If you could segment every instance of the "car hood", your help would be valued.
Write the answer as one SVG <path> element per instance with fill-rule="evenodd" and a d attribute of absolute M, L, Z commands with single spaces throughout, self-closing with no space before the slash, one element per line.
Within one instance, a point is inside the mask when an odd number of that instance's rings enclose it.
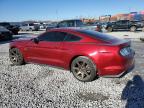
<path fill-rule="evenodd" d="M 25 44 L 29 42 L 32 38 L 30 37 L 26 38 L 23 38 L 12 40 L 12 43 Z"/>
<path fill-rule="evenodd" d="M 0 26 L 0 32 L 8 32 L 10 31 L 2 26 Z"/>

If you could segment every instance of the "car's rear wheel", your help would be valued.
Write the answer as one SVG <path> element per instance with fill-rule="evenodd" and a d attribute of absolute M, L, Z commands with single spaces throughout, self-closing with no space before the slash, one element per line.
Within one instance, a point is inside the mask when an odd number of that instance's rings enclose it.
<path fill-rule="evenodd" d="M 108 32 L 112 32 L 113 30 L 113 28 L 112 27 L 108 27 L 107 30 Z"/>
<path fill-rule="evenodd" d="M 10 61 L 11 61 L 13 65 L 20 65 L 24 64 L 24 59 L 20 51 L 18 51 L 20 50 L 16 48 L 12 48 L 11 50 L 10 48 L 9 55 Z"/>
<path fill-rule="evenodd" d="M 130 31 L 133 32 L 137 31 L 136 30 L 136 26 L 132 26 L 131 28 L 130 26 Z"/>
<path fill-rule="evenodd" d="M 33 31 L 31 27 L 29 30 L 29 31 Z"/>
<path fill-rule="evenodd" d="M 71 70 L 75 78 L 83 82 L 87 82 L 92 81 L 96 78 L 97 74 L 96 71 L 97 71 L 96 66 L 93 62 L 93 61 L 88 58 L 89 57 L 82 56 L 80 56 L 78 57 L 72 61 L 71 68 Z"/>

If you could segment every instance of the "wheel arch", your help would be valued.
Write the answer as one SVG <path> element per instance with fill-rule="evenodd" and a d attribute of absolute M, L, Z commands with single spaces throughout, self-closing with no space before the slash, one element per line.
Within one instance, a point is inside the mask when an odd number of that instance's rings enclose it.
<path fill-rule="evenodd" d="M 72 70 L 71 69 L 71 65 L 72 61 L 78 57 L 82 56 L 86 56 L 84 55 L 76 55 L 72 57 L 69 63 L 69 67 L 68 65 L 69 70 Z M 70 71 L 70 72 L 71 72 L 72 71 Z"/>
<path fill-rule="evenodd" d="M 69 67 L 68 67 L 71 73 L 71 65 L 73 60 L 81 56 L 89 58 L 94 64 L 96 69 L 97 69 L 98 72 L 97 65 L 97 64 L 90 56 L 82 54 L 80 55 L 76 55 L 73 57 L 71 59 L 69 63 Z"/>
<path fill-rule="evenodd" d="M 136 27 L 136 30 L 138 28 L 137 25 L 131 25 L 130 28 L 132 27 Z"/>
<path fill-rule="evenodd" d="M 15 46 L 10 46 L 9 50 L 14 48 L 18 48 Z"/>

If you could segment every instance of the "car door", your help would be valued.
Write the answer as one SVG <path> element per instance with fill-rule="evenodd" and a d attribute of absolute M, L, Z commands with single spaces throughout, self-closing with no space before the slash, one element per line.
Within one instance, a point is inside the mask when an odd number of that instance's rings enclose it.
<path fill-rule="evenodd" d="M 128 21 L 127 20 L 123 20 L 122 22 L 121 20 L 121 24 L 120 29 L 128 29 Z"/>
<path fill-rule="evenodd" d="M 114 28 L 119 29 L 127 29 L 128 27 L 128 21 L 124 20 L 120 20 L 122 21 L 117 21 L 116 23 L 116 27 Z"/>
<path fill-rule="evenodd" d="M 116 23 L 115 21 L 114 28 L 115 29 L 121 29 L 121 21 L 117 21 Z"/>
<path fill-rule="evenodd" d="M 43 34 L 38 37 L 39 42 L 37 43 L 35 43 L 32 41 L 28 44 L 27 49 L 27 55 L 29 62 L 34 62 L 42 64 L 47 64 L 51 65 L 60 66 L 64 63 L 63 62 L 61 59 L 62 54 L 61 51 L 61 46 L 63 41 L 65 37 L 65 34 L 61 32 L 56 32 L 57 31 L 53 32 L 48 32 Z"/>
<path fill-rule="evenodd" d="M 73 34 L 69 33 L 67 33 L 67 34 L 64 41 L 62 45 L 62 51 L 61 49 L 62 54 L 61 58 L 63 65 L 62 63 L 62 67 L 67 68 L 69 68 L 69 64 L 71 59 L 73 56 L 74 50 L 76 50 L 74 46 L 77 45 L 82 38 Z"/>

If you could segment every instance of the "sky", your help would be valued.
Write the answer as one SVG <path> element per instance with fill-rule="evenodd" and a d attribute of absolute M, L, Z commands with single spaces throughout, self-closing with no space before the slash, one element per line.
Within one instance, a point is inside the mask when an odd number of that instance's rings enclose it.
<path fill-rule="evenodd" d="M 144 0 L 0 0 L 0 21 L 16 22 L 20 21 L 31 20 L 55 20 L 70 19 L 82 17 L 98 17 L 102 15 L 109 15 L 109 14 L 113 15 L 119 13 L 126 13 L 144 10 Z"/>

